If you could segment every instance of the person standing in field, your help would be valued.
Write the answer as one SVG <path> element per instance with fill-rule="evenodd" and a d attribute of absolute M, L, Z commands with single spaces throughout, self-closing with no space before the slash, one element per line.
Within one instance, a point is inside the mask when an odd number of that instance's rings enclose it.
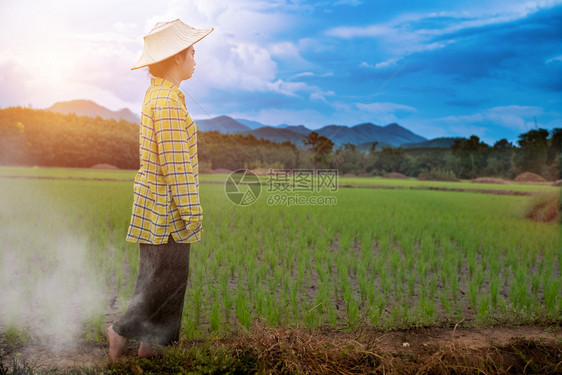
<path fill-rule="evenodd" d="M 190 244 L 201 240 L 203 212 L 199 200 L 199 181 L 197 147 L 197 128 L 186 108 L 184 95 L 179 88 L 182 81 L 191 78 L 196 64 L 194 58 L 194 45 L 214 29 L 196 29 L 177 19 L 170 22 L 160 22 L 145 36 L 142 55 L 132 70 L 147 67 L 152 76 L 150 85 L 145 94 L 140 123 L 140 168 L 135 176 L 133 209 L 126 240 L 140 244 L 140 257 L 139 270 L 132 299 L 125 314 L 107 330 L 110 361 L 115 361 L 122 355 L 128 338 L 140 341 L 138 357 L 151 357 L 157 354 L 159 348 L 177 341 L 179 337 L 184 298 L 188 277 Z"/>

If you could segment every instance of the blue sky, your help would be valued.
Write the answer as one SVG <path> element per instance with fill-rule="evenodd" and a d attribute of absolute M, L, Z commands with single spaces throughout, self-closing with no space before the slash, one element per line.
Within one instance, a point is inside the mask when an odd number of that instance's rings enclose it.
<path fill-rule="evenodd" d="M 149 79 L 146 72 L 129 70 L 142 52 L 142 37 L 158 22 L 179 18 L 197 28 L 215 27 L 215 31 L 195 46 L 197 65 L 193 78 L 182 83 L 193 118 L 202 118 L 224 114 L 274 125 L 284 123 L 305 125 L 311 129 L 331 124 L 350 125 L 367 122 L 383 125 L 395 122 L 427 138 L 477 135 L 490 145 L 503 137 L 515 142 L 518 135 L 537 126 L 548 129 L 562 126 L 562 1 L 372 1 L 350 0 L 320 1 L 253 1 L 247 0 L 213 1 L 209 0 L 116 2 L 112 1 L 76 2 L 61 0 L 47 2 L 6 0 L 0 4 L 0 23 L 2 27 L 0 59 L 0 107 L 31 104 L 34 108 L 44 108 L 60 100 L 90 99 L 113 110 L 127 107 L 138 114 Z"/>

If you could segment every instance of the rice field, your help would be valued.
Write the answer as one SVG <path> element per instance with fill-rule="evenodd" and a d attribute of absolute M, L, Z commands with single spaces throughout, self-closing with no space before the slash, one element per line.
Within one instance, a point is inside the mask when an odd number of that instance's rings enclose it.
<path fill-rule="evenodd" d="M 201 175 L 200 193 L 204 216 L 202 241 L 191 245 L 190 278 L 184 310 L 183 331 L 187 338 L 202 338 L 250 328 L 257 321 L 269 326 L 281 326 L 354 328 L 366 326 L 388 329 L 427 325 L 477 325 L 513 324 L 560 320 L 562 311 L 561 228 L 559 223 L 538 223 L 525 219 L 523 214 L 532 197 L 416 189 L 416 181 L 407 181 L 409 189 L 340 188 L 334 192 L 298 193 L 336 198 L 337 203 L 329 205 L 285 205 L 268 203 L 268 192 L 265 188 L 256 202 L 247 206 L 235 206 L 226 196 L 223 183 L 204 183 L 226 181 L 226 175 Z M 21 317 L 34 309 L 42 309 L 45 316 L 61 314 L 47 302 L 55 300 L 63 304 L 63 310 L 80 310 L 78 322 L 87 321 L 88 336 L 95 339 L 103 334 L 104 315 L 113 308 L 123 312 L 132 293 L 138 266 L 138 247 L 124 240 L 132 205 L 132 171 L 103 171 L 48 169 L 0 168 L 0 184 L 0 247 L 0 299 L 0 322 L 5 321 L 4 334 L 15 332 L 21 339 L 27 323 Z M 380 185 L 381 179 L 339 177 L 340 185 Z M 553 190 L 554 187 L 514 184 L 500 187 L 522 191 Z M 460 186 L 475 187 L 470 182 L 452 183 L 431 182 L 432 186 Z M 403 180 L 385 180 L 384 184 L 405 186 Z M 49 176 L 57 179 L 31 179 L 12 176 Z M 60 285 L 67 285 L 61 293 L 51 293 Z M 69 313 L 63 322 L 67 324 L 76 316 Z M 17 295 L 8 293 L 16 281 Z"/>

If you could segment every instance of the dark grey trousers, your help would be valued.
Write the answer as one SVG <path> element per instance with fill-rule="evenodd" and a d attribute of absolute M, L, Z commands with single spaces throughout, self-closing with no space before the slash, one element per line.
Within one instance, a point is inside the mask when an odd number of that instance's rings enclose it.
<path fill-rule="evenodd" d="M 140 244 L 140 257 L 139 270 L 132 299 L 125 314 L 113 326 L 114 331 L 121 336 L 153 344 L 168 345 L 179 340 L 179 335 L 185 294 L 189 272 L 190 243 L 176 243 L 170 234 L 167 244 L 158 245 Z"/>

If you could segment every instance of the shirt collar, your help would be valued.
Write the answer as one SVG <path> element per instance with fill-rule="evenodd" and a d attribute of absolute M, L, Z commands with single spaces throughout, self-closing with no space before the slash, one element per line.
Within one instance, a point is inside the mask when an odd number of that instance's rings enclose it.
<path fill-rule="evenodd" d="M 169 80 L 164 78 L 158 77 L 152 77 L 151 80 L 151 85 L 157 86 L 160 85 L 171 88 L 182 100 L 185 100 L 184 94 L 182 93 L 180 89 Z"/>

